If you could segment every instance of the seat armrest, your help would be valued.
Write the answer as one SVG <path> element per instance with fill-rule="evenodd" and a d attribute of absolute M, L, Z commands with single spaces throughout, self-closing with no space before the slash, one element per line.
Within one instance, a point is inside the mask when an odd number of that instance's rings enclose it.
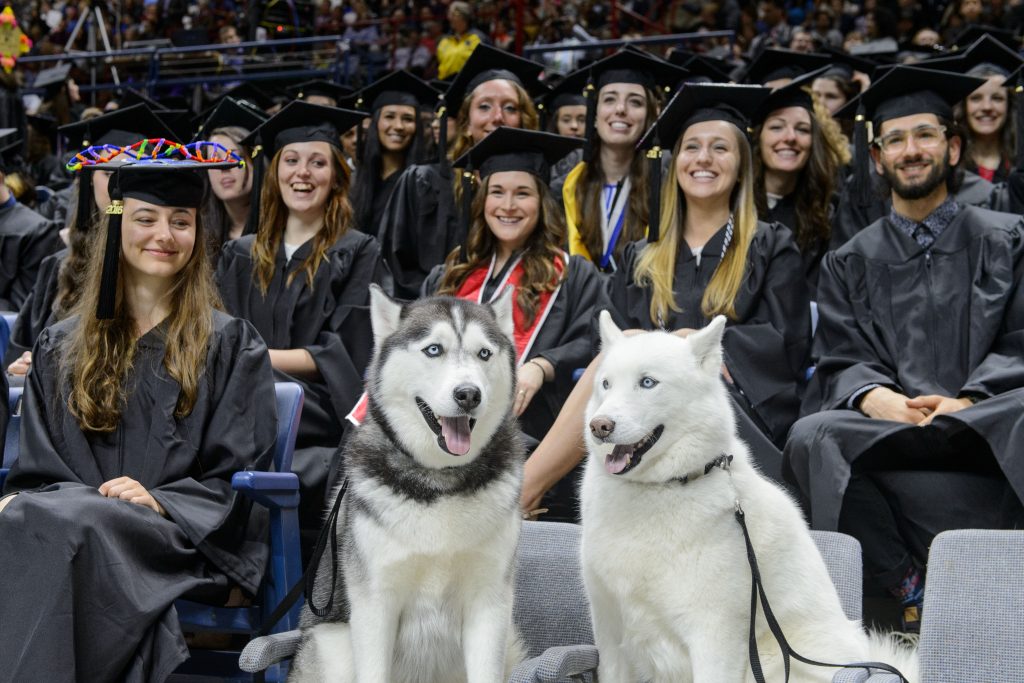
<path fill-rule="evenodd" d="M 301 637 L 301 631 L 297 629 L 280 633 L 255 638 L 246 644 L 239 658 L 239 668 L 243 671 L 250 673 L 260 672 L 285 659 L 292 657 L 296 653 Z"/>
<path fill-rule="evenodd" d="M 598 651 L 595 645 L 575 645 L 549 648 L 540 656 L 524 661 L 513 670 L 509 683 L 559 683 L 571 677 L 578 676 L 588 672 L 596 672 L 598 661 Z"/>
<path fill-rule="evenodd" d="M 232 480 L 232 489 L 241 492 L 253 500 L 269 508 L 293 508 L 298 506 L 299 498 L 299 483 L 297 475 L 291 472 L 275 472 L 243 471 L 234 473 Z"/>

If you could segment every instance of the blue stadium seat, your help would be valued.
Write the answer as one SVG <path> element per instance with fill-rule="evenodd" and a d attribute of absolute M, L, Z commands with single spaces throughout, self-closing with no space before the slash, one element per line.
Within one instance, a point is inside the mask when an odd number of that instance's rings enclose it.
<path fill-rule="evenodd" d="M 3 454 L 2 468 L 0 466 L 0 488 L 1 490 L 11 466 L 17 458 L 19 453 L 20 425 L 20 403 L 23 392 L 23 387 L 10 387 L 8 397 L 10 409 Z"/>
<path fill-rule="evenodd" d="M 232 487 L 270 510 L 270 557 L 263 585 L 254 605 L 243 607 L 217 607 L 187 600 L 177 600 L 175 604 L 183 630 L 187 632 L 211 632 L 253 635 L 302 575 L 297 509 L 299 498 L 297 476 L 290 471 L 303 400 L 303 389 L 297 384 L 288 382 L 275 384 L 278 418 L 278 433 L 274 456 L 274 472 L 245 471 L 236 473 L 232 479 Z M 239 652 L 194 649 L 191 658 L 179 668 L 173 677 L 177 680 L 193 676 L 223 680 L 252 680 L 252 676 L 238 670 Z M 272 632 L 287 631 L 298 627 L 299 614 L 303 602 L 301 598 L 278 623 Z M 287 677 L 287 664 L 283 663 L 264 672 L 266 681 L 284 681 Z"/>
<path fill-rule="evenodd" d="M 0 314 L 0 360 L 6 354 L 14 324 L 17 317 L 17 313 L 9 312 Z"/>

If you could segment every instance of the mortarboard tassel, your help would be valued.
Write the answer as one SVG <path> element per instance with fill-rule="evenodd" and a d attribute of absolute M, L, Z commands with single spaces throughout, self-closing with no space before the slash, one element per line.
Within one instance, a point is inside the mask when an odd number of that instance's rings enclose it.
<path fill-rule="evenodd" d="M 116 171 L 110 179 L 109 189 L 111 201 L 105 212 L 108 216 L 107 233 L 104 251 L 100 288 L 96 316 L 100 320 L 109 320 L 115 318 L 118 272 L 118 268 L 121 251 L 121 226 L 123 210 L 123 197 L 120 187 L 119 175 Z"/>
<path fill-rule="evenodd" d="M 464 263 L 468 262 L 468 251 L 467 247 L 469 236 L 470 226 L 470 217 L 472 201 L 473 187 L 473 173 L 472 162 L 468 162 L 462 172 L 461 181 L 461 187 L 462 191 L 460 221 L 461 230 L 460 249 L 460 261 Z"/>
<path fill-rule="evenodd" d="M 79 174 L 76 205 L 75 229 L 83 233 L 88 232 L 91 228 L 91 223 L 93 215 L 93 206 L 94 202 L 92 184 L 92 175 L 90 171 L 83 169 Z"/>
<path fill-rule="evenodd" d="M 447 135 L 447 108 L 443 103 L 438 110 L 436 115 L 439 122 L 438 152 L 441 176 L 444 178 L 451 178 L 451 167 L 447 155 L 447 148 L 448 144 Z"/>
<path fill-rule="evenodd" d="M 1024 171 L 1024 69 L 1021 69 L 1018 77 L 1018 81 L 1014 89 L 1014 104 L 1016 108 L 1015 117 L 1016 132 L 1015 167 L 1018 170 Z"/>
<path fill-rule="evenodd" d="M 585 144 L 583 150 L 583 162 L 589 164 L 593 160 L 596 131 L 596 109 L 597 105 L 596 101 L 597 93 L 593 81 L 592 73 L 584 90 L 584 95 L 586 99 L 586 123 L 584 133 Z"/>
<path fill-rule="evenodd" d="M 650 245 L 660 240 L 661 187 L 661 168 L 662 148 L 658 145 L 659 139 L 655 137 L 653 147 L 647 151 L 646 155 L 648 164 L 648 199 L 649 211 L 647 240 Z"/>
<path fill-rule="evenodd" d="M 252 151 L 252 183 L 250 211 L 242 235 L 256 234 L 259 226 L 260 209 L 263 179 L 265 172 L 265 158 L 261 145 L 256 145 Z"/>
<path fill-rule="evenodd" d="M 871 204 L 873 195 L 873 183 L 871 175 L 871 163 L 869 151 L 868 130 L 868 123 L 866 119 L 864 104 L 860 103 L 855 117 L 854 130 L 853 172 L 852 177 L 851 197 L 858 206 L 867 206 Z"/>

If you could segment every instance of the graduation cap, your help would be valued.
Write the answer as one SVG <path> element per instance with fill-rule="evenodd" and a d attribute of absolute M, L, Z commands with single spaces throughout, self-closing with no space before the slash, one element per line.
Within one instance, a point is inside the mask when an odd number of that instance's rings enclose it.
<path fill-rule="evenodd" d="M 175 110 L 169 109 L 163 109 L 158 111 L 154 111 L 154 114 L 163 121 L 174 133 L 174 139 L 181 141 L 192 140 L 194 128 L 193 121 L 194 115 L 190 110 L 182 109 Z"/>
<path fill-rule="evenodd" d="M 583 95 L 587 75 L 583 72 L 577 72 L 562 79 L 537 101 L 537 107 L 542 117 L 541 129 L 547 128 L 551 120 L 556 116 L 559 109 L 566 106 L 586 106 L 587 98 Z"/>
<path fill-rule="evenodd" d="M 265 89 L 257 86 L 250 82 L 245 82 L 228 90 L 213 101 L 215 105 L 225 98 L 229 97 L 235 100 L 246 102 L 262 110 L 270 109 L 275 103 L 273 95 Z"/>
<path fill-rule="evenodd" d="M 0 130 L 0 171 L 7 173 L 13 172 L 19 169 L 18 154 L 21 150 L 23 140 L 17 128 L 4 128 Z"/>
<path fill-rule="evenodd" d="M 435 106 L 442 93 L 423 80 L 402 69 L 391 73 L 357 92 L 355 97 L 354 108 L 372 113 L 385 106 L 392 105 L 403 105 L 418 108 Z"/>
<path fill-rule="evenodd" d="M 260 109 L 246 101 L 241 101 L 226 97 L 192 121 L 197 124 L 196 138 L 208 138 L 211 132 L 219 128 L 232 126 L 241 128 L 250 133 L 267 120 L 268 116 Z"/>
<path fill-rule="evenodd" d="M 263 179 L 270 160 L 278 150 L 291 143 L 321 141 L 341 150 L 341 135 L 361 122 L 367 115 L 363 112 L 312 104 L 298 99 L 287 104 L 282 110 L 265 121 L 240 143 L 254 150 L 253 197 L 245 234 L 254 233 L 258 225 L 260 199 Z"/>
<path fill-rule="evenodd" d="M 463 234 L 468 234 L 471 208 L 473 170 L 478 171 L 482 180 L 495 172 L 521 171 L 530 173 L 547 185 L 551 166 L 575 149 L 584 145 L 581 138 L 563 136 L 545 132 L 507 127 L 499 127 L 452 163 L 454 167 L 464 169 L 462 176 L 462 204 L 461 218 L 463 226 Z M 465 243 L 462 248 L 462 259 L 466 260 Z"/>
<path fill-rule="evenodd" d="M 681 66 L 689 72 L 686 82 L 698 82 L 727 83 L 732 81 L 731 72 L 734 66 L 723 60 L 698 54 L 693 54 Z"/>
<path fill-rule="evenodd" d="M 162 138 L 178 142 L 183 142 L 166 122 L 155 114 L 144 103 L 128 107 L 123 107 L 101 116 L 62 126 L 57 130 L 67 139 L 69 148 L 80 149 L 91 146 L 108 145 L 123 147 L 144 139 Z M 91 171 L 79 173 L 79 183 L 75 225 L 78 230 L 87 230 L 91 221 L 93 209 Z"/>
<path fill-rule="evenodd" d="M 772 92 L 770 88 L 754 85 L 692 83 L 684 85 L 662 111 L 659 117 L 639 142 L 637 148 L 646 151 L 650 176 L 649 191 L 649 217 L 648 242 L 657 242 L 660 236 L 661 160 L 663 149 L 672 149 L 678 139 L 693 124 L 709 121 L 725 121 L 734 125 L 745 134 L 748 130 L 750 120 Z"/>
<path fill-rule="evenodd" d="M 951 56 L 929 60 L 918 65 L 923 68 L 936 69 L 971 75 L 977 75 L 994 71 L 1006 78 L 1024 63 L 1024 59 L 1017 52 L 991 36 L 984 35 L 962 51 L 958 51 Z"/>
<path fill-rule="evenodd" d="M 58 130 L 59 126 L 58 122 L 54 117 L 46 115 L 28 115 L 26 118 L 28 125 L 38 134 L 44 137 L 50 141 L 51 147 L 54 151 L 58 149 Z"/>
<path fill-rule="evenodd" d="M 768 97 L 761 104 L 751 122 L 757 124 L 763 122 L 769 114 L 780 109 L 790 107 L 800 107 L 809 111 L 814 116 L 814 98 L 806 89 L 810 88 L 814 80 L 826 74 L 831 67 L 823 66 L 795 79 L 784 86 L 774 89 Z"/>
<path fill-rule="evenodd" d="M 743 72 L 741 80 L 746 83 L 761 84 L 782 79 L 794 79 L 818 68 L 831 65 L 833 60 L 829 54 L 800 52 L 786 49 L 772 48 L 766 48 L 753 58 Z"/>
<path fill-rule="evenodd" d="M 113 319 L 116 311 L 116 292 L 121 246 L 121 225 L 125 199 L 130 198 L 165 207 L 200 208 L 206 185 L 206 170 L 236 167 L 241 163 L 238 159 L 213 163 L 188 160 L 155 160 L 147 158 L 143 160 L 135 159 L 117 163 L 100 163 L 90 168 L 113 171 L 108 186 L 111 203 L 105 210 L 109 218 L 105 244 L 99 298 L 96 315 L 97 319 Z"/>
<path fill-rule="evenodd" d="M 151 110 L 155 112 L 166 110 L 167 107 L 138 90 L 127 86 L 120 97 L 120 103 L 121 107 L 128 107 L 140 104 L 144 104 Z"/>
<path fill-rule="evenodd" d="M 58 86 L 63 84 L 68 80 L 70 71 L 72 67 L 71 63 L 66 63 L 38 71 L 32 87 L 46 89 L 49 94 L 55 93 Z"/>
<path fill-rule="evenodd" d="M 855 72 L 861 72 L 871 76 L 878 65 L 875 61 L 867 58 L 847 53 L 837 48 L 827 46 L 823 48 L 823 54 L 828 54 L 832 61 L 831 64 L 821 76 L 839 76 L 848 81 L 852 80 Z"/>
<path fill-rule="evenodd" d="M 886 72 L 867 89 L 838 110 L 835 115 L 836 119 L 854 118 L 854 166 L 852 196 L 861 206 L 871 203 L 871 171 L 868 159 L 868 144 L 867 122 L 871 120 L 876 136 L 884 121 L 929 112 L 947 120 L 953 120 L 953 106 L 983 84 L 983 79 L 948 72 L 909 66 L 897 66 Z"/>
<path fill-rule="evenodd" d="M 325 79 L 313 79 L 285 89 L 293 97 L 299 100 L 304 100 L 312 96 L 331 98 L 338 105 L 355 93 L 353 89 Z"/>
<path fill-rule="evenodd" d="M 954 48 L 962 48 L 973 44 L 980 38 L 987 35 L 1013 50 L 1020 50 L 1021 42 L 1012 31 L 989 25 L 977 24 L 970 24 L 962 29 L 952 40 Z"/>

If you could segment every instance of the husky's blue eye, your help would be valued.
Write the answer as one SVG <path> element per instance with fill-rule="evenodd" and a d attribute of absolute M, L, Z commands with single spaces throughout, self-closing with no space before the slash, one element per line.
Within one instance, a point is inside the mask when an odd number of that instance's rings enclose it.
<path fill-rule="evenodd" d="M 491 350 L 486 348 L 482 348 L 478 354 L 479 358 L 485 361 L 489 360 L 492 355 L 493 355 Z"/>
<path fill-rule="evenodd" d="M 610 384 L 606 378 L 602 382 L 602 388 L 606 390 L 609 388 Z"/>
<path fill-rule="evenodd" d="M 429 357 L 437 357 L 441 355 L 443 351 L 443 347 L 438 344 L 432 344 L 427 347 L 423 349 L 423 353 Z"/>
<path fill-rule="evenodd" d="M 651 377 L 645 376 L 640 381 L 640 386 L 646 389 L 650 389 L 657 385 L 659 382 Z"/>

